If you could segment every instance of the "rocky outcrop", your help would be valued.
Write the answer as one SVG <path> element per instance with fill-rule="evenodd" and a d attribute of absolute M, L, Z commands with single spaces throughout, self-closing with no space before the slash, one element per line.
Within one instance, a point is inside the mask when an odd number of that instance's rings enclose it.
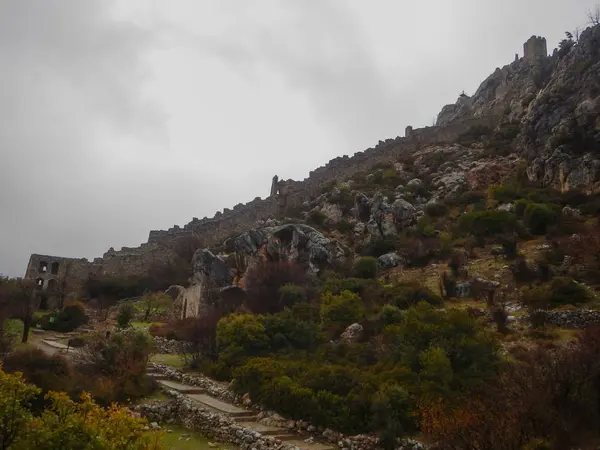
<path fill-rule="evenodd" d="M 231 285 L 233 278 L 229 267 L 225 261 L 219 256 L 215 255 L 208 249 L 202 249 L 195 252 L 192 261 L 192 265 L 195 279 L 200 280 L 204 277 L 208 278 L 213 282 L 215 286 L 222 287 Z"/>
<path fill-rule="evenodd" d="M 271 260 L 289 260 L 308 265 L 309 272 L 313 274 L 318 273 L 321 268 L 336 261 L 345 261 L 347 251 L 341 244 L 328 238 L 312 227 L 302 224 L 287 224 L 276 227 L 248 231 L 235 238 L 228 240 L 225 244 L 226 249 L 251 260 L 262 255 Z"/>
<path fill-rule="evenodd" d="M 497 68 L 487 79 L 483 81 L 472 97 L 461 95 L 455 104 L 445 106 L 438 116 L 436 125 L 445 126 L 462 119 L 473 117 L 496 116 L 499 122 L 514 122 L 520 120 L 527 110 L 528 106 L 550 77 L 555 66 L 555 59 L 541 57 L 534 60 L 519 59 L 501 68 Z"/>
<path fill-rule="evenodd" d="M 520 139 L 520 147 L 523 154 L 532 162 L 527 172 L 531 180 L 554 186 L 564 191 L 578 188 L 590 191 L 597 189 L 600 175 L 600 25 L 587 29 L 582 33 L 579 40 L 565 55 L 553 57 L 557 64 L 547 83 L 532 100 L 527 112 L 523 118 Z"/>

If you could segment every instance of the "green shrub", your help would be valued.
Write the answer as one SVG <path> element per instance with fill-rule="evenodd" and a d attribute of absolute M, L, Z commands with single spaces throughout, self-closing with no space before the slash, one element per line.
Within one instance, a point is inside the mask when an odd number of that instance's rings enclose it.
<path fill-rule="evenodd" d="M 315 320 L 313 312 L 306 314 L 306 309 L 300 313 L 297 307 L 296 309 L 287 309 L 282 312 L 270 315 L 262 316 L 262 323 L 265 329 L 265 333 L 269 340 L 269 346 L 272 352 L 287 349 L 311 350 L 317 347 L 319 340 L 319 331 L 318 314 Z"/>
<path fill-rule="evenodd" d="M 504 256 L 508 259 L 514 259 L 517 257 L 518 253 L 517 240 L 513 237 L 500 237 L 500 243 L 504 252 Z"/>
<path fill-rule="evenodd" d="M 515 202 L 515 214 L 519 217 L 523 217 L 525 213 L 527 206 L 531 204 L 531 201 L 530 201 L 526 199 L 520 199 Z"/>
<path fill-rule="evenodd" d="M 398 249 L 399 243 L 399 239 L 394 236 L 382 237 L 384 238 L 375 239 L 369 244 L 362 249 L 361 255 L 368 256 L 378 257 L 383 255 L 394 251 Z"/>
<path fill-rule="evenodd" d="M 517 228 L 517 219 L 515 214 L 509 212 L 493 210 L 495 211 L 480 211 L 468 213 L 461 216 L 459 220 L 459 227 L 464 232 L 470 233 L 476 236 L 480 237 L 514 232 Z"/>
<path fill-rule="evenodd" d="M 146 370 L 150 356 L 154 349 L 153 341 L 148 333 L 131 329 L 112 333 L 108 337 L 101 333 L 90 336 L 89 340 L 83 348 L 78 349 L 78 363 L 77 367 L 79 388 L 92 393 L 96 399 L 104 405 L 110 405 L 112 402 L 138 398 L 149 394 L 153 387 L 152 383 L 146 376 Z"/>
<path fill-rule="evenodd" d="M 310 212 L 307 218 L 307 223 L 314 226 L 319 227 L 323 227 L 327 218 L 325 214 L 320 211 L 315 211 Z"/>
<path fill-rule="evenodd" d="M 593 200 L 589 202 L 585 203 L 581 206 L 581 211 L 583 214 L 596 215 L 600 214 L 600 197 L 599 199 Z"/>
<path fill-rule="evenodd" d="M 531 203 L 526 206 L 524 213 L 524 223 L 530 230 L 534 234 L 538 235 L 546 233 L 549 226 L 556 224 L 560 215 L 560 211 L 553 205 L 545 204 Z"/>
<path fill-rule="evenodd" d="M 355 278 L 328 278 L 323 283 L 322 292 L 330 292 L 336 295 L 340 294 L 343 291 L 349 291 L 359 295 L 364 298 L 367 297 L 367 292 L 379 291 L 381 286 L 379 281 L 371 279 Z"/>
<path fill-rule="evenodd" d="M 43 329 L 51 330 L 61 332 L 70 332 L 74 330 L 79 326 L 87 324 L 89 320 L 81 303 L 77 302 L 76 303 L 70 304 L 64 307 L 58 314 L 52 313 L 48 314 L 40 319 L 40 324 Z"/>
<path fill-rule="evenodd" d="M 347 220 L 346 219 L 342 219 L 337 223 L 335 227 L 340 233 L 344 234 L 348 234 L 352 232 L 354 228 L 354 225 Z"/>
<path fill-rule="evenodd" d="M 488 195 L 490 199 L 495 200 L 502 203 L 509 203 L 521 198 L 524 196 L 524 192 L 519 188 L 515 186 L 507 185 L 491 185 L 488 190 Z"/>
<path fill-rule="evenodd" d="M 543 308 L 550 308 L 565 305 L 577 305 L 591 300 L 591 296 L 586 287 L 567 277 L 555 277 L 547 284 L 528 290 L 523 293 L 523 302 L 532 309 Z"/>
<path fill-rule="evenodd" d="M 290 283 L 285 284 L 279 288 L 279 293 L 281 297 L 281 304 L 285 306 L 291 306 L 297 303 L 307 301 L 308 295 L 306 287 Z"/>
<path fill-rule="evenodd" d="M 133 318 L 135 314 L 135 310 L 134 306 L 130 303 L 123 303 L 119 306 L 116 317 L 117 325 L 120 329 L 124 329 L 129 327 Z"/>
<path fill-rule="evenodd" d="M 425 214 L 429 217 L 433 218 L 437 218 L 445 216 L 448 212 L 448 206 L 443 203 L 429 203 L 425 208 Z"/>
<path fill-rule="evenodd" d="M 355 263 L 354 270 L 355 275 L 357 278 L 368 279 L 373 279 L 377 277 L 377 259 L 373 257 L 362 257 Z"/>
<path fill-rule="evenodd" d="M 384 287 L 383 294 L 383 301 L 389 305 L 393 305 L 401 309 L 406 309 L 422 301 L 435 306 L 443 306 L 443 301 L 441 297 L 419 283 L 415 281 L 413 282 L 404 282 L 397 284 Z"/>
<path fill-rule="evenodd" d="M 398 448 L 397 439 L 417 429 L 414 411 L 415 407 L 414 400 L 404 387 L 392 383 L 381 386 L 374 396 L 372 407 L 373 415 L 373 425 L 378 430 L 379 444 L 385 450 L 392 450 Z"/>
<path fill-rule="evenodd" d="M 390 345 L 390 355 L 394 360 L 403 362 L 413 371 L 427 377 L 431 376 L 423 359 L 426 352 L 434 348 L 442 349 L 449 361 L 453 372 L 450 388 L 455 392 L 483 385 L 486 379 L 494 374 L 499 362 L 498 353 L 498 344 L 492 335 L 484 332 L 467 312 L 458 310 L 439 311 L 424 301 L 406 310 L 402 323 L 385 328 Z"/>
<path fill-rule="evenodd" d="M 322 327 L 334 335 L 338 335 L 348 326 L 361 320 L 364 316 L 364 310 L 359 296 L 349 291 L 342 291 L 338 296 L 328 292 L 324 293 L 321 297 L 321 321 Z"/>
<path fill-rule="evenodd" d="M 219 320 L 217 327 L 217 343 L 220 359 L 233 365 L 237 365 L 245 358 L 251 356 L 257 356 L 262 354 L 269 349 L 269 337 L 267 336 L 262 316 L 247 314 L 232 314 Z"/>
<path fill-rule="evenodd" d="M 382 308 L 379 314 L 379 319 L 384 326 L 393 325 L 401 322 L 403 317 L 402 310 L 396 306 L 387 304 L 382 307 Z"/>
<path fill-rule="evenodd" d="M 415 236 L 415 235 L 423 237 L 433 237 L 437 235 L 435 225 L 432 220 L 429 216 L 423 216 L 418 219 L 415 229 L 416 233 L 412 233 L 411 235 Z"/>
<path fill-rule="evenodd" d="M 475 204 L 485 203 L 487 196 L 486 194 L 482 192 L 472 191 L 468 191 L 463 193 L 456 197 L 456 199 L 452 200 L 451 199 L 451 203 L 459 206 L 463 206 Z"/>

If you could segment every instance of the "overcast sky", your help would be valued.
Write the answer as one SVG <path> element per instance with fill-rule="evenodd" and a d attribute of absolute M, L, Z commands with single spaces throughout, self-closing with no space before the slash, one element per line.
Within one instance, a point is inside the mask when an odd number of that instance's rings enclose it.
<path fill-rule="evenodd" d="M 405 125 L 429 126 L 443 105 L 454 102 L 463 89 L 470 95 L 495 68 L 511 62 L 531 34 L 546 36 L 551 50 L 567 31 L 585 23 L 585 13 L 596 0 L 453 0 L 402 1 L 398 0 L 52 0 L 0 0 L 0 274 L 23 276 L 30 253 L 92 258 L 103 254 L 109 247 L 134 246 L 146 241 L 149 230 L 186 224 L 193 217 L 213 216 L 216 211 L 268 195 L 271 177 L 302 179 L 329 159 L 369 148 L 382 139 L 404 134 Z"/>

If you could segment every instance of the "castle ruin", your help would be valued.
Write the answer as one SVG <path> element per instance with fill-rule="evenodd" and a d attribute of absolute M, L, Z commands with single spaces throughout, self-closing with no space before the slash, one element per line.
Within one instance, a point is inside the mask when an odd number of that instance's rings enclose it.
<path fill-rule="evenodd" d="M 301 181 L 288 180 L 284 181 L 275 176 L 271 183 L 270 197 L 263 199 L 258 197 L 246 204 L 238 204 L 231 209 L 227 208 L 210 218 L 194 219 L 182 227 L 176 225 L 168 230 L 150 230 L 147 241 L 138 247 L 124 247 L 119 250 L 110 249 L 100 258 L 95 258 L 92 263 L 85 259 L 76 259 L 32 254 L 24 278 L 35 280 L 39 290 L 40 304 L 50 307 L 56 300 L 55 290 L 77 296 L 81 293 L 86 280 L 91 276 L 120 277 L 147 275 L 151 268 L 159 264 L 168 264 L 177 256 L 174 248 L 178 239 L 193 236 L 199 239 L 206 248 L 216 245 L 232 236 L 254 228 L 257 221 L 283 216 L 288 205 L 299 205 L 317 195 L 322 187 L 329 183 L 346 181 L 359 172 L 365 172 L 382 163 L 395 163 L 402 154 L 412 153 L 422 146 L 453 143 L 457 138 L 470 129 L 483 126 L 494 127 L 500 121 L 496 111 L 485 115 L 460 117 L 432 126 L 415 129 L 411 126 L 406 127 L 404 136 L 381 141 L 375 146 L 350 156 L 346 155 L 332 159 L 325 165 L 310 172 L 308 177 Z M 524 44 L 525 60 L 531 60 L 547 55 L 546 39 L 533 36 Z M 471 99 L 466 96 L 460 96 L 458 103 L 468 103 Z"/>
<path fill-rule="evenodd" d="M 548 56 L 546 38 L 536 36 L 532 36 L 528 41 L 524 43 L 523 47 L 524 51 L 524 59 L 527 61 L 532 62 L 540 58 L 544 58 Z"/>

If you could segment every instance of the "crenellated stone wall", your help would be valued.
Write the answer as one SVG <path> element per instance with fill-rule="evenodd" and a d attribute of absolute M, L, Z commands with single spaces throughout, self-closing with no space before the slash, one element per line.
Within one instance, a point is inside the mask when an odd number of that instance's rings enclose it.
<path fill-rule="evenodd" d="M 137 276 L 146 274 L 152 265 L 168 263 L 175 257 L 173 246 L 177 238 L 195 236 L 207 247 L 213 246 L 234 235 L 239 234 L 253 227 L 256 222 L 277 216 L 279 211 L 277 197 L 271 196 L 265 199 L 257 198 L 246 204 L 238 204 L 231 209 L 226 208 L 211 218 L 194 219 L 182 227 L 177 225 L 167 230 L 150 230 L 147 242 L 133 248 L 125 247 L 118 251 L 111 247 L 101 258 L 95 258 L 92 263 L 84 259 L 73 261 L 71 271 L 67 277 L 75 280 L 70 284 L 74 290 L 79 289 L 90 274 L 108 276 Z M 285 180 L 288 192 L 287 201 L 287 208 L 298 207 L 306 200 L 317 195 L 322 187 L 330 182 L 347 180 L 357 173 L 367 171 L 377 164 L 396 162 L 401 155 L 410 153 L 423 146 L 453 142 L 463 133 L 472 127 L 480 125 L 493 125 L 498 121 L 494 116 L 457 120 L 443 127 L 435 126 L 411 130 L 407 137 L 398 137 L 379 142 L 376 146 L 350 156 L 345 155 L 331 160 L 325 165 L 310 172 L 308 178 L 301 181 Z M 25 277 L 35 279 L 35 267 L 40 255 L 32 255 Z M 47 256 L 48 259 L 57 260 L 66 258 Z"/>

